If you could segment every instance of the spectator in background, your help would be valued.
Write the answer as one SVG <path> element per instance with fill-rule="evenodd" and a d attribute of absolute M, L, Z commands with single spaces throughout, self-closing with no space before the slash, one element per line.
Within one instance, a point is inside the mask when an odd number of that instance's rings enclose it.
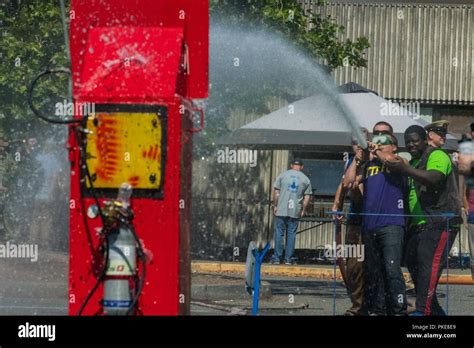
<path fill-rule="evenodd" d="M 470 253 L 470 257 L 471 275 L 474 280 L 474 179 L 471 177 L 465 177 L 465 182 L 464 201 L 468 204 L 465 204 L 465 214 L 467 215 L 468 231 L 468 241 Z"/>
<path fill-rule="evenodd" d="M 388 122 L 382 121 L 380 121 L 376 123 L 373 128 L 373 136 L 384 134 L 393 134 L 393 128 Z"/>
<path fill-rule="evenodd" d="M 347 257 L 346 268 L 346 284 L 350 297 L 352 303 L 352 307 L 346 311 L 345 315 L 349 316 L 364 315 L 366 311 L 363 304 L 364 296 L 364 281 L 363 262 L 353 255 L 353 257 Z M 344 203 L 345 197 L 349 198 L 350 204 L 349 213 L 362 213 L 362 193 L 359 186 L 345 189 L 343 186 L 344 175 L 336 192 L 335 198 L 332 209 L 334 211 L 342 211 Z M 361 215 L 349 215 L 347 220 L 345 240 L 345 244 L 355 248 L 351 250 L 362 250 L 356 246 L 362 245 L 361 226 Z M 353 154 L 348 159 L 345 166 L 344 173 L 349 168 L 355 158 L 362 160 L 364 156 L 364 150 L 358 145 L 356 140 L 352 140 L 352 144 Z M 367 129 L 363 128 L 362 130 L 367 140 L 369 135 Z M 341 218 L 334 215 L 333 218 Z"/>
<path fill-rule="evenodd" d="M 460 144 L 460 153 L 458 159 L 459 172 L 464 175 L 464 191 L 463 200 L 465 212 L 467 216 L 468 230 L 468 241 L 470 253 L 471 275 L 474 280 L 474 180 L 472 167 L 474 163 L 474 143 L 465 139 Z M 471 132 L 474 136 L 474 122 L 471 125 Z"/>
<path fill-rule="evenodd" d="M 277 178 L 274 184 L 272 209 L 275 217 L 274 249 L 274 253 L 270 261 L 271 264 L 280 264 L 283 253 L 283 241 L 286 229 L 287 233 L 287 240 L 285 250 L 285 264 L 290 265 L 297 264 L 294 255 L 296 232 L 298 227 L 299 219 L 304 216 L 312 194 L 312 189 L 310 179 L 302 173 L 303 163 L 301 159 L 294 159 L 291 163 L 291 169 L 280 174 Z"/>
<path fill-rule="evenodd" d="M 467 142 L 465 141 L 460 144 L 460 153 L 458 159 L 459 173 L 467 176 L 474 177 L 474 148 L 473 143 Z M 474 123 L 471 123 L 470 128 L 471 126 L 471 139 L 474 139 Z M 461 150 L 462 147 L 465 150 Z M 465 140 L 467 139 L 462 139 Z"/>
<path fill-rule="evenodd" d="M 58 145 L 52 139 L 48 139 L 44 143 L 36 158 L 42 169 L 41 174 L 42 172 L 39 190 L 36 194 L 33 206 L 32 205 L 34 223 L 30 229 L 30 235 L 33 241 L 38 244 L 44 249 L 57 250 L 67 250 L 68 236 L 67 220 L 68 201 L 67 196 L 63 194 L 67 189 L 66 181 L 67 175 L 65 171 L 67 168 L 64 163 L 65 158 Z"/>
<path fill-rule="evenodd" d="M 470 154 L 464 154 L 461 152 L 458 157 L 458 163 L 459 173 L 469 177 L 474 177 L 474 153 Z"/>
<path fill-rule="evenodd" d="M 428 145 L 437 148 L 441 148 L 445 145 L 449 122 L 445 120 L 439 120 L 425 126 L 425 131 L 426 129 L 427 135 Z"/>

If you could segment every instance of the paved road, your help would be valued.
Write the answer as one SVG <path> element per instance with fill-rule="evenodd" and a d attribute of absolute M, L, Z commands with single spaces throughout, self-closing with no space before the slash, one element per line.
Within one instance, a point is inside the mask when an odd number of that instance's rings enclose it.
<path fill-rule="evenodd" d="M 0 315 L 63 315 L 67 314 L 67 290 L 68 268 L 68 257 L 66 253 L 55 253 L 39 250 L 38 261 L 32 262 L 28 259 L 0 259 Z"/>
<path fill-rule="evenodd" d="M 67 315 L 67 285 L 68 259 L 66 254 L 52 254 L 42 253 L 37 262 L 33 263 L 28 260 L 12 260 L 0 259 L 0 315 Z M 336 315 L 342 315 L 350 305 L 345 288 L 338 282 L 334 291 L 333 281 L 319 280 L 304 278 L 263 277 L 271 285 L 272 297 L 261 301 L 261 315 L 333 315 L 334 295 L 336 299 Z M 192 315 L 220 315 L 237 314 L 250 311 L 252 303 L 251 297 L 243 295 L 236 296 L 235 288 L 239 289 L 242 283 L 242 294 L 244 289 L 244 282 L 241 276 L 223 276 L 214 275 L 203 278 L 194 273 L 193 277 L 195 286 L 201 283 L 234 287 L 234 291 L 228 291 L 228 298 L 222 296 L 222 290 L 216 300 L 201 301 L 193 298 Z M 458 285 L 450 285 L 449 290 L 449 314 L 456 315 L 474 315 L 474 286 Z M 443 306 L 447 293 L 445 285 L 439 285 L 440 300 Z"/>
<path fill-rule="evenodd" d="M 345 288 L 338 281 L 335 288 L 333 281 L 319 280 L 304 278 L 264 277 L 271 285 L 272 295 L 270 299 L 260 301 L 260 315 L 315 315 L 320 316 L 333 315 L 334 307 L 336 315 L 342 315 L 351 306 Z M 439 285 L 438 294 L 441 305 L 444 307 L 448 297 L 448 310 L 450 315 L 474 315 L 474 285 L 450 285 L 447 290 L 445 285 Z M 213 309 L 197 306 L 192 306 L 192 315 L 229 315 L 228 308 L 237 308 L 246 309 L 249 313 L 252 303 L 252 298 L 242 299 L 229 298 L 228 300 L 221 299 L 210 303 L 222 307 L 222 310 Z M 409 299 L 415 299 L 409 295 Z"/>

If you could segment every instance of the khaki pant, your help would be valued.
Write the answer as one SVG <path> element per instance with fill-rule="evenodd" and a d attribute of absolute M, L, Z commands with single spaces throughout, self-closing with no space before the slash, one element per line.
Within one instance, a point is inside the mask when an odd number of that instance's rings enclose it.
<path fill-rule="evenodd" d="M 364 288 L 364 279 L 363 262 L 354 257 L 348 257 L 346 263 L 347 287 L 351 296 L 352 307 L 347 311 L 355 314 L 362 314 L 363 310 Z M 348 224 L 346 230 L 346 234 L 345 245 L 358 245 L 362 244 L 361 231 L 361 225 L 354 225 Z"/>

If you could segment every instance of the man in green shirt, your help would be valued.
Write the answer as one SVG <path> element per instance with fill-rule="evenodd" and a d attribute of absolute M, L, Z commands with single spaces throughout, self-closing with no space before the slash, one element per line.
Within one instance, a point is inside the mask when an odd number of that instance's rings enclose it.
<path fill-rule="evenodd" d="M 462 221 L 458 189 L 452 163 L 448 154 L 442 150 L 428 145 L 426 131 L 420 126 L 415 125 L 409 127 L 405 132 L 405 144 L 413 159 L 409 165 L 399 160 L 388 165 L 391 170 L 398 170 L 409 177 L 409 205 L 410 215 L 406 249 L 406 264 L 415 283 L 416 295 L 416 312 L 412 315 L 441 315 L 445 314 L 438 302 L 436 294 L 436 288 L 446 262 L 447 249 L 450 249 L 459 230 L 458 224 Z M 454 213 L 454 217 L 448 218 L 442 215 L 446 213 Z"/>
<path fill-rule="evenodd" d="M 433 151 L 430 155 L 427 162 L 426 171 L 435 170 L 441 173 L 445 176 L 447 176 L 451 173 L 452 169 L 452 163 L 450 157 L 443 151 Z M 409 221 L 409 225 L 417 225 L 426 224 L 426 217 L 420 216 L 424 214 L 417 196 L 414 184 L 416 183 L 413 178 L 409 176 L 409 204 L 410 214 L 416 216 L 412 216 Z M 415 168 L 417 168 L 420 162 L 421 158 L 413 159 L 410 164 Z"/>

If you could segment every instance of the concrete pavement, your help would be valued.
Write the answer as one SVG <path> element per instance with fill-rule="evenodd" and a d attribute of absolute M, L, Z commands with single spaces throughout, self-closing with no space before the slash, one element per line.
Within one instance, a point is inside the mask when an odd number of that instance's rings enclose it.
<path fill-rule="evenodd" d="M 290 266 L 265 264 L 262 268 L 262 295 L 260 305 L 262 315 L 332 315 L 335 305 L 336 315 L 342 315 L 350 304 L 346 290 L 343 286 L 338 271 L 336 282 L 333 281 L 334 267 L 330 265 L 304 265 Z M 64 253 L 56 253 L 42 252 L 37 262 L 21 259 L 0 259 L 0 315 L 67 315 L 68 255 Z M 192 265 L 192 315 L 239 315 L 251 313 L 252 297 L 245 292 L 244 263 L 194 261 Z M 470 285 L 451 285 L 454 278 L 465 281 L 470 271 L 450 270 L 449 275 L 450 284 L 448 289 L 444 283 L 437 288 L 442 306 L 449 299 L 449 314 L 468 315 L 474 313 L 474 287 Z"/>
<path fill-rule="evenodd" d="M 276 265 L 262 264 L 261 275 L 267 276 L 305 277 L 319 279 L 330 280 L 334 279 L 334 265 L 294 265 L 290 266 L 284 265 Z M 192 271 L 200 273 L 233 274 L 245 274 L 245 264 L 237 262 L 222 262 L 200 261 L 192 261 Z M 440 284 L 444 284 L 448 281 L 451 284 L 470 285 L 474 285 L 470 270 L 450 269 L 449 272 L 444 271 L 440 279 Z M 338 268 L 336 266 L 336 280 L 343 280 Z M 404 276 L 408 277 L 408 272 L 404 271 Z"/>

